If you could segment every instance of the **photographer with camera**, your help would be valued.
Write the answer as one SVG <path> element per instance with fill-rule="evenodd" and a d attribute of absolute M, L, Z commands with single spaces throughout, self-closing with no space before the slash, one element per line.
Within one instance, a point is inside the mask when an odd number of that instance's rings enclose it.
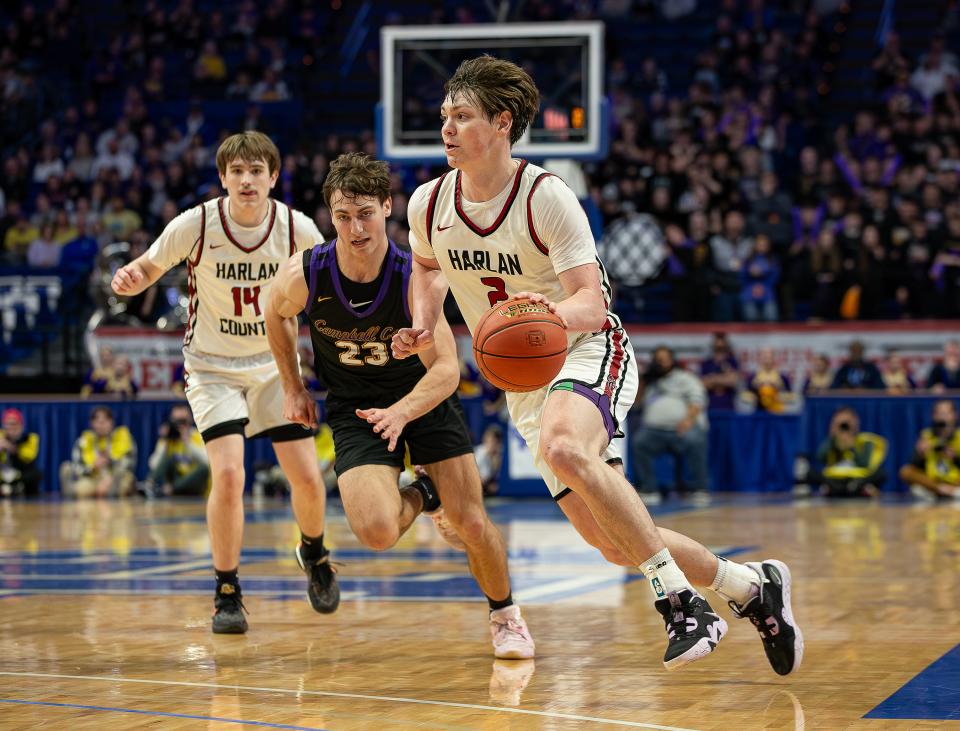
<path fill-rule="evenodd" d="M 900 479 L 909 484 L 913 493 L 918 496 L 928 496 L 960 498 L 960 430 L 957 423 L 958 419 L 957 408 L 953 401 L 944 399 L 935 402 L 932 412 L 932 425 L 922 430 L 911 462 L 901 467 L 899 473 Z"/>
<path fill-rule="evenodd" d="M 677 364 L 673 352 L 663 345 L 654 351 L 650 366 L 641 378 L 640 388 L 636 403 L 643 406 L 642 427 L 634 433 L 631 444 L 641 494 L 657 493 L 654 460 L 659 454 L 670 453 L 685 460 L 693 478 L 692 490 L 695 496 L 705 496 L 708 489 L 708 469 L 707 456 L 708 444 L 706 407 L 707 399 L 706 389 L 698 377 Z"/>
<path fill-rule="evenodd" d="M 859 417 L 856 411 L 847 405 L 837 409 L 832 416 L 829 434 L 820 446 L 816 456 L 817 463 L 822 466 L 822 471 L 812 471 L 807 478 L 810 484 L 819 485 L 821 494 L 830 497 L 873 497 L 879 494 L 879 489 L 886 480 L 883 465 L 887 452 L 887 440 L 879 435 L 860 431 Z"/>
<path fill-rule="evenodd" d="M 26 431 L 22 412 L 14 408 L 4 409 L 0 423 L 0 497 L 7 497 L 15 495 L 36 496 L 43 476 L 37 464 L 39 449 L 39 435 Z"/>
<path fill-rule="evenodd" d="M 206 492 L 210 472 L 208 459 L 200 433 L 195 427 L 190 409 L 187 404 L 178 404 L 171 409 L 169 420 L 160 425 L 157 444 L 148 461 L 151 476 L 139 486 L 139 491 L 147 497 L 162 496 L 201 496 Z"/>

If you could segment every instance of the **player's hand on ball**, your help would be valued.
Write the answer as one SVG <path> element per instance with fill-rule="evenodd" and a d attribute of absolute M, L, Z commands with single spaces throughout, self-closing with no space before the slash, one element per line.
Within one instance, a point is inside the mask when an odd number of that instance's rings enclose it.
<path fill-rule="evenodd" d="M 393 356 L 398 359 L 403 359 L 432 348 L 434 344 L 434 339 L 431 331 L 423 328 L 401 328 L 392 338 L 391 347 Z"/>
<path fill-rule="evenodd" d="M 300 424 L 309 429 L 315 429 L 319 427 L 317 406 L 313 396 L 304 389 L 291 394 L 285 392 L 283 404 L 283 417 L 289 421 Z"/>
<path fill-rule="evenodd" d="M 373 425 L 373 431 L 380 435 L 382 439 L 388 440 L 388 451 L 392 452 L 396 448 L 399 437 L 409 420 L 406 414 L 396 405 L 386 409 L 373 408 L 356 410 L 356 415 Z"/>
<path fill-rule="evenodd" d="M 527 299 L 532 302 L 545 305 L 551 313 L 555 314 L 559 317 L 564 328 L 568 328 L 568 324 L 565 318 L 557 312 L 557 304 L 551 301 L 544 295 L 538 293 L 528 292 L 520 292 L 510 296 L 508 300 Z"/>
<path fill-rule="evenodd" d="M 139 268 L 129 265 L 125 265 L 117 270 L 111 282 L 111 287 L 116 294 L 123 295 L 132 294 L 137 285 L 143 280 L 143 275 Z"/>

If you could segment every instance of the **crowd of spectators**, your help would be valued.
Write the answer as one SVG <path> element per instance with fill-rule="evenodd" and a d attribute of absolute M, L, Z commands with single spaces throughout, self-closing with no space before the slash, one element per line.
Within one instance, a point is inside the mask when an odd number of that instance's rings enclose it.
<path fill-rule="evenodd" d="M 612 144 L 608 159 L 583 166 L 590 187 L 585 203 L 618 288 L 618 305 L 625 320 L 645 318 L 641 289 L 653 283 L 669 285 L 673 320 L 752 320 L 960 316 L 960 108 L 956 59 L 935 35 L 926 54 L 906 59 L 894 32 L 888 35 L 874 65 L 876 102 L 835 125 L 820 97 L 830 22 L 814 13 L 721 0 L 712 38 L 696 51 L 692 78 L 673 78 L 652 56 L 632 70 L 612 43 L 606 79 L 613 113 Z M 28 3 L 6 21 L 6 42 L 0 58 L 4 142 L 0 188 L 0 255 L 5 263 L 47 267 L 78 260 L 86 264 L 109 242 L 125 240 L 147 244 L 179 210 L 219 193 L 212 155 L 223 134 L 245 128 L 265 128 L 263 105 L 297 96 L 312 104 L 300 72 L 321 60 L 327 16 L 305 3 L 278 3 L 261 9 L 246 1 L 230 12 L 198 13 L 191 0 L 148 3 L 141 13 L 118 17 L 85 66 L 67 75 L 64 105 L 41 104 L 42 69 L 91 43 L 76 0 L 55 0 L 45 12 Z M 373 132 L 362 130 L 350 137 L 324 132 L 303 136 L 287 148 L 275 195 L 314 216 L 323 234 L 334 233 L 318 193 L 332 155 L 359 149 L 375 153 Z M 390 236 L 406 241 L 406 200 L 411 190 L 436 172 L 424 165 L 396 168 Z M 209 102 L 226 98 L 244 103 L 228 129 L 211 119 Z M 530 3 L 522 19 L 541 19 L 568 12 L 573 4 Z M 171 305 L 164 301 L 133 304 L 127 312 L 149 323 Z M 181 118 L 149 111 L 169 99 L 182 99 Z M 610 11 L 617 3 L 580 3 L 577 17 Z M 802 18 L 796 33 L 779 27 L 777 20 L 790 14 Z M 302 63 L 291 68 L 291 51 Z"/>
<path fill-rule="evenodd" d="M 734 14 L 721 12 L 712 46 L 698 54 L 692 86 L 678 90 L 650 58 L 639 74 L 610 75 L 616 131 L 610 158 L 591 169 L 592 190 L 610 234 L 600 241 L 607 261 L 625 255 L 628 242 L 616 236 L 618 222 L 644 217 L 647 232 L 634 231 L 648 251 L 646 261 L 662 262 L 652 278 L 672 283 L 674 319 L 770 321 L 800 319 L 957 317 L 960 311 L 960 73 L 942 35 L 933 35 L 928 51 L 917 59 L 904 58 L 895 33 L 889 33 L 874 67 L 877 85 L 874 101 L 836 125 L 826 104 L 818 104 L 816 50 L 823 42 L 823 25 L 815 14 L 809 14 L 797 39 L 769 26 L 737 27 Z M 626 316 L 635 297 L 621 297 Z"/>

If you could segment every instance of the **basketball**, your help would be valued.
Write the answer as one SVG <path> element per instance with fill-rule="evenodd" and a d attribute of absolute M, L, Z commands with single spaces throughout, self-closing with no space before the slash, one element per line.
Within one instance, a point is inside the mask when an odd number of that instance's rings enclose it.
<path fill-rule="evenodd" d="M 525 299 L 518 299 L 497 304 L 485 313 L 478 322 L 473 338 L 473 349 L 476 362 L 481 373 L 491 384 L 505 391 L 524 392 L 536 390 L 545 386 L 558 374 L 566 358 L 567 348 L 567 333 L 558 316 L 550 312 L 546 305 Z"/>

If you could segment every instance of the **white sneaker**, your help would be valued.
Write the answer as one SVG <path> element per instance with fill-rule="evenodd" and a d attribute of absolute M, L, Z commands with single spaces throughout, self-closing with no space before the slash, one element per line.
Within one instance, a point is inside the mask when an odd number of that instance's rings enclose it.
<path fill-rule="evenodd" d="M 520 705 L 522 692 L 529 684 L 535 669 L 535 663 L 534 659 L 522 660 L 504 660 L 496 659 L 493 664 L 493 670 L 490 681 L 489 690 L 490 701 L 513 707 Z"/>
<path fill-rule="evenodd" d="M 521 615 L 519 606 L 513 605 L 494 611 L 490 615 L 490 627 L 495 658 L 504 659 L 529 659 L 534 657 L 535 651 L 534 641 L 524 620 Z"/>
<path fill-rule="evenodd" d="M 466 552 L 466 546 L 454 529 L 452 525 L 446 519 L 443 506 L 436 510 L 425 514 L 432 520 L 439 534 L 444 541 L 454 549 L 462 552 Z"/>

